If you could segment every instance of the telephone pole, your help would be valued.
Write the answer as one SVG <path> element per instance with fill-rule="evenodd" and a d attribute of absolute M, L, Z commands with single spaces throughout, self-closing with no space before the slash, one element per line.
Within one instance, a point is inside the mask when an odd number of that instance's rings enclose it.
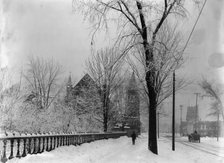
<path fill-rule="evenodd" d="M 198 95 L 199 97 L 200 93 L 194 93 L 196 96 L 196 110 L 195 121 L 198 122 L 199 118 L 198 105 Z"/>
<path fill-rule="evenodd" d="M 173 103 L 172 118 L 172 150 L 175 151 L 175 69 L 173 72 Z"/>
<path fill-rule="evenodd" d="M 157 120 L 158 130 L 157 128 L 158 132 L 157 130 L 158 134 L 158 139 L 159 137 L 159 115 L 160 113 L 158 111 L 157 116 L 158 119 Z"/>
<path fill-rule="evenodd" d="M 180 137 L 182 134 L 182 113 L 183 105 L 180 105 Z"/>

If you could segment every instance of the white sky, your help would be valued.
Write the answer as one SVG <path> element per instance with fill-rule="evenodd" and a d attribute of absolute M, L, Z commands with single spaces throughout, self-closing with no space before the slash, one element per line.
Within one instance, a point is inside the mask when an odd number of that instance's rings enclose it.
<path fill-rule="evenodd" d="M 65 76 L 69 75 L 70 70 L 73 75 L 73 79 L 78 80 L 83 74 L 85 60 L 90 54 L 90 27 L 88 23 L 83 21 L 83 17 L 76 12 L 72 11 L 72 0 L 41 0 L 37 1 L 25 0 L 0 0 L 2 8 L 0 15 L 3 18 L 0 21 L 1 28 L 0 67 L 4 67 L 7 66 L 16 70 L 18 70 L 26 65 L 26 60 L 29 55 L 36 55 L 49 58 L 53 58 L 63 66 Z M 198 80 L 202 75 L 217 79 L 224 83 L 224 68 L 218 68 L 211 67 L 208 63 L 220 67 L 224 65 L 224 34 L 221 32 L 224 31 L 224 5 L 223 0 L 208 0 L 192 38 L 189 46 L 186 51 L 188 55 L 189 59 L 183 69 L 176 75 L 183 75 Z M 195 100 L 193 95 L 195 88 L 194 89 L 183 93 L 186 98 L 185 99 L 181 98 L 177 103 L 177 107 L 180 104 L 189 105 L 193 105 Z M 192 26 L 192 22 L 186 21 L 182 28 L 186 31 L 189 31 Z M 194 12 L 189 12 L 189 16 L 188 20 L 195 21 L 196 16 Z M 102 38 L 101 43 L 104 42 L 104 38 Z"/>

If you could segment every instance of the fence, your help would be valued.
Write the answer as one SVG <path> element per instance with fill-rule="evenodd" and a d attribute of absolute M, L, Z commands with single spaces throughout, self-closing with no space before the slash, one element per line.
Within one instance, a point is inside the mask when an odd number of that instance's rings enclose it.
<path fill-rule="evenodd" d="M 29 154 L 36 154 L 41 153 L 45 151 L 50 151 L 61 146 L 78 145 L 85 143 L 88 143 L 93 141 L 111 138 L 120 138 L 118 137 L 127 135 L 126 132 L 118 132 L 114 133 L 94 133 L 72 134 L 47 134 L 31 135 L 9 136 L 5 136 L 0 138 L 1 145 L 0 150 L 1 148 L 1 162 L 5 163 L 8 159 L 12 159 L 15 157 L 19 158 L 27 156 Z"/>

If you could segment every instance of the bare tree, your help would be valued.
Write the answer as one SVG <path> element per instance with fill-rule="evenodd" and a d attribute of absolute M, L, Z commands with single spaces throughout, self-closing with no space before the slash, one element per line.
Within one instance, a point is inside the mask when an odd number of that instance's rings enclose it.
<path fill-rule="evenodd" d="M 184 7 L 184 0 L 165 0 L 161 2 L 156 3 L 155 1 L 143 1 L 137 0 L 133 1 L 125 0 L 111 0 L 107 1 L 98 0 L 94 1 L 82 1 L 83 7 L 83 11 L 85 15 L 93 24 L 94 29 L 93 34 L 93 40 L 97 30 L 104 28 L 108 29 L 108 22 L 115 20 L 115 22 L 118 22 L 118 39 L 117 43 L 125 47 L 125 51 L 128 51 L 137 45 L 142 47 L 144 56 L 144 60 L 147 71 L 145 76 L 145 80 L 148 94 L 147 92 L 148 99 L 150 104 L 148 110 L 149 114 L 148 147 L 153 153 L 158 154 L 157 146 L 156 125 L 156 110 L 158 95 L 157 89 L 155 86 L 158 81 L 157 77 L 159 72 L 156 66 L 157 54 L 158 34 L 161 28 L 171 15 L 175 15 L 186 16 L 186 11 Z"/>
<path fill-rule="evenodd" d="M 76 96 L 74 100 L 73 101 L 75 105 L 74 106 L 76 107 L 74 107 L 77 117 L 88 120 L 88 121 L 92 121 L 92 123 L 97 124 L 101 124 L 103 127 L 103 117 L 102 102 L 98 87 L 94 82 L 87 87 L 84 87 L 78 90 L 80 95 Z M 90 123 L 89 125 L 91 125 Z M 101 128 L 103 128 L 102 126 Z"/>
<path fill-rule="evenodd" d="M 157 103 L 157 107 L 166 99 L 171 96 L 173 91 L 172 84 L 172 75 L 173 71 L 178 69 L 184 63 L 182 49 L 183 48 L 182 43 L 183 40 L 180 32 L 177 32 L 176 28 L 171 28 L 167 22 L 164 22 L 164 26 L 162 26 L 159 32 L 157 37 L 157 41 L 155 44 L 155 53 L 156 55 L 153 67 L 155 68 L 156 72 L 156 81 L 154 86 L 157 93 L 157 97 L 156 101 Z M 128 63 L 131 67 L 137 76 L 142 86 L 140 88 L 142 97 L 147 101 L 148 97 L 147 95 L 148 93 L 146 82 L 144 79 L 148 70 L 148 67 L 146 67 L 145 60 L 144 52 L 141 47 L 137 46 L 131 57 L 126 57 Z M 187 79 L 181 78 L 177 78 L 175 82 L 176 86 L 174 91 L 177 91 L 188 85 Z"/>
<path fill-rule="evenodd" d="M 223 95 L 222 89 L 219 88 L 213 83 L 204 78 L 199 84 L 201 87 L 209 97 L 211 97 L 213 101 L 211 104 L 211 113 L 207 115 L 212 116 L 217 116 L 217 121 L 219 121 L 219 116 L 221 115 L 224 121 L 224 117 L 223 104 L 221 100 L 222 93 Z"/>
<path fill-rule="evenodd" d="M 224 121 L 223 103 L 222 105 L 221 97 L 223 93 L 221 89 L 219 88 L 213 83 L 204 78 L 199 84 L 204 91 L 205 91 L 206 95 L 212 98 L 213 100 L 212 104 L 211 102 L 211 106 L 210 108 L 211 112 L 207 115 L 209 116 L 213 116 L 217 117 L 217 126 L 219 126 L 219 118 L 221 114 Z M 217 142 L 219 139 L 219 133 L 220 127 L 218 130 L 217 137 Z"/>
<path fill-rule="evenodd" d="M 1 128 L 5 130 L 9 130 L 12 131 L 14 130 L 16 126 L 15 125 L 16 114 L 19 109 L 20 105 L 21 106 L 23 98 L 23 94 L 21 90 L 21 87 L 22 75 L 20 75 L 19 81 L 14 83 L 11 79 L 13 74 L 9 72 L 9 69 L 7 68 L 0 70 L 0 116 L 1 114 L 0 120 Z"/>
<path fill-rule="evenodd" d="M 108 124 L 111 116 L 108 115 L 112 112 L 110 112 L 111 104 L 111 97 L 113 92 L 118 88 L 122 81 L 123 80 L 118 80 L 119 75 L 121 71 L 122 65 L 122 60 L 117 60 L 120 56 L 117 50 L 115 49 L 110 48 L 106 48 L 96 52 L 96 54 L 93 54 L 91 58 L 86 62 L 87 69 L 90 74 L 93 78 L 99 88 L 99 92 L 102 103 L 103 113 L 103 119 L 104 131 L 106 132 L 108 129 Z"/>
<path fill-rule="evenodd" d="M 47 109 L 53 101 L 60 91 L 61 90 L 60 86 L 58 89 L 57 84 L 57 82 L 59 78 L 59 76 L 61 72 L 61 68 L 59 64 L 52 60 L 44 60 L 43 58 L 35 57 L 37 58 L 31 57 L 28 62 L 28 67 L 26 72 L 24 75 L 25 78 L 28 83 L 28 85 L 30 93 L 26 101 L 34 103 L 38 108 L 43 109 Z"/>

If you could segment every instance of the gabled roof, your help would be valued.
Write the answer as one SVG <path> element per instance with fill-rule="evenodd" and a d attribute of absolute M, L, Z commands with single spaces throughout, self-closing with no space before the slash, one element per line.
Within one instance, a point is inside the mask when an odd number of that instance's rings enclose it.
<path fill-rule="evenodd" d="M 95 81 L 91 78 L 89 74 L 87 74 L 89 73 L 85 74 L 83 78 L 81 78 L 81 80 L 73 87 L 74 89 L 78 87 L 89 86 L 93 84 L 94 85 L 96 85 Z"/>
<path fill-rule="evenodd" d="M 81 79 L 72 89 L 73 95 L 78 95 L 84 90 L 82 89 L 87 90 L 95 90 L 93 89 L 99 90 L 99 89 L 97 85 L 93 79 L 91 78 L 89 74 L 85 74 Z"/>

